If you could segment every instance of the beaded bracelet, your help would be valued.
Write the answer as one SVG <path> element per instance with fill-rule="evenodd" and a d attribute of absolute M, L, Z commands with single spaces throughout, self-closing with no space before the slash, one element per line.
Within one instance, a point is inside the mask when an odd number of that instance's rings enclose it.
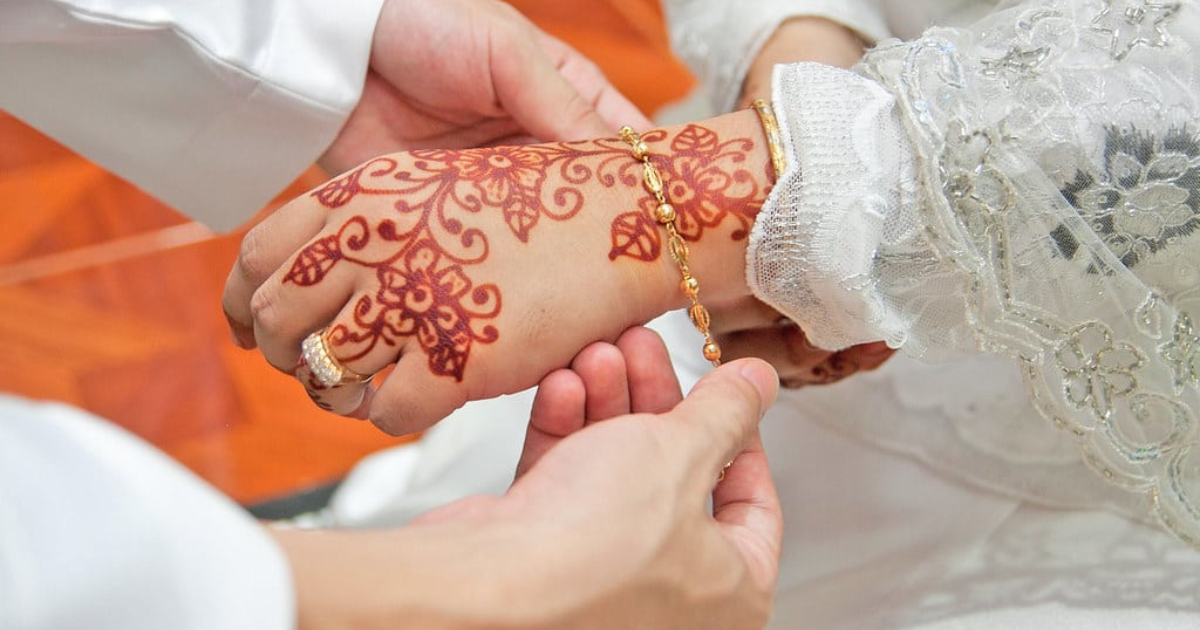
<path fill-rule="evenodd" d="M 709 312 L 699 301 L 699 282 L 691 273 L 689 265 L 689 249 L 676 227 L 677 213 L 666 197 L 664 185 L 661 175 L 651 160 L 648 146 L 632 128 L 624 125 L 619 133 L 621 139 L 631 146 L 633 157 L 642 162 L 644 184 L 656 199 L 655 220 L 666 229 L 668 249 L 680 272 L 682 279 L 679 286 L 690 302 L 688 313 L 694 326 L 704 337 L 703 356 L 715 366 L 720 366 L 721 349 L 712 336 L 710 329 L 711 318 Z"/>

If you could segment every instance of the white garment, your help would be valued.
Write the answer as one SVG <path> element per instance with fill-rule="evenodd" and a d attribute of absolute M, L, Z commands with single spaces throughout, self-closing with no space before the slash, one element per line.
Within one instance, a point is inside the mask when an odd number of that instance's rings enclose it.
<path fill-rule="evenodd" d="M 0 396 L 0 630 L 281 630 L 294 628 L 294 605 L 290 572 L 282 552 L 247 513 L 162 453 L 109 423 L 67 406 Z"/>
<path fill-rule="evenodd" d="M 750 240 L 747 277 L 758 296 L 800 323 L 814 343 L 831 349 L 880 338 L 931 365 L 914 365 L 882 387 L 827 388 L 807 395 L 837 412 L 825 422 L 974 482 L 1059 506 L 1107 506 L 1144 518 L 1153 518 L 1185 540 L 1200 541 L 1200 339 L 1191 323 L 1200 317 L 1200 78 L 1193 53 L 1200 42 L 1200 14 L 1194 1 L 1096 0 L 1033 0 L 997 7 L 992 2 L 864 2 L 850 25 L 876 41 L 891 34 L 878 26 L 923 15 L 940 26 L 911 41 L 883 40 L 851 73 L 808 63 L 777 67 L 773 95 L 790 163 L 759 216 Z M 839 19 L 838 2 L 770 1 L 749 11 L 713 0 L 680 0 L 667 3 L 679 52 L 732 101 L 751 58 L 774 26 L 790 15 L 813 14 Z"/>
<path fill-rule="evenodd" d="M 763 438 L 785 511 L 784 555 L 771 630 L 1005 630 L 1020 628 L 1062 630 L 1195 629 L 1200 618 L 1200 555 L 1155 527 L 1134 522 L 1103 511 L 1057 511 L 960 483 L 906 457 L 878 449 L 814 419 L 838 413 L 813 402 L 802 391 L 785 392 L 763 420 Z M 339 488 L 331 505 L 330 522 L 345 527 L 399 526 L 433 506 L 474 494 L 503 494 L 510 484 L 524 434 L 531 396 L 527 393 L 470 403 L 431 429 L 419 443 L 379 453 L 362 462 Z M 672 313 L 651 324 L 665 339 L 685 390 L 711 368 L 696 350 L 696 333 L 683 313 Z M 870 387 L 885 387 L 913 361 L 901 355 L 874 372 L 826 388 L 843 391 L 860 378 Z M 415 472 L 397 494 L 397 471 L 407 469 L 413 456 L 418 458 Z"/>
<path fill-rule="evenodd" d="M 244 221 L 313 162 L 330 143 L 359 98 L 381 0 L 335 3 L 318 0 L 119 0 L 0 0 L 0 107 L 213 228 L 231 228 Z M 291 578 L 281 551 L 243 511 L 163 455 L 117 429 L 72 409 L 0 397 L 0 630 L 279 629 L 295 627 Z"/>
<path fill-rule="evenodd" d="M 213 229 L 229 229 L 241 224 L 308 167 L 333 140 L 360 96 L 381 0 L 334 3 L 315 0 L 0 0 L 0 107 Z"/>

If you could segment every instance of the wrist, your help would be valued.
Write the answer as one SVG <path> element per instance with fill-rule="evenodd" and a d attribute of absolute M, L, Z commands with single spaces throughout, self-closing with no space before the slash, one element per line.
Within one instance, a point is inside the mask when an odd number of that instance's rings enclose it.
<path fill-rule="evenodd" d="M 743 110 L 697 123 L 669 127 L 644 135 L 650 158 L 664 181 L 663 196 L 675 210 L 675 227 L 687 246 L 689 275 L 698 283 L 700 300 L 727 300 L 751 294 L 745 275 L 745 260 L 749 232 L 774 180 L 766 139 L 759 117 L 752 110 Z M 690 306 L 682 284 L 681 268 L 669 253 L 667 228 L 652 219 L 658 202 L 643 182 L 639 169 L 634 192 L 645 215 L 639 229 L 653 230 L 651 237 L 658 247 L 638 249 L 636 257 L 627 250 L 609 258 L 630 272 L 633 293 L 639 297 L 642 322 L 668 311 Z M 614 251 L 620 242 L 620 217 L 612 224 Z"/>
<path fill-rule="evenodd" d="M 857 33 L 841 24 L 820 17 L 802 16 L 784 21 L 766 41 L 749 67 L 743 85 L 741 102 L 745 104 L 756 98 L 770 99 L 771 93 L 771 79 L 774 66 L 782 63 L 813 62 L 846 69 L 858 63 L 866 48 L 865 42 Z"/>

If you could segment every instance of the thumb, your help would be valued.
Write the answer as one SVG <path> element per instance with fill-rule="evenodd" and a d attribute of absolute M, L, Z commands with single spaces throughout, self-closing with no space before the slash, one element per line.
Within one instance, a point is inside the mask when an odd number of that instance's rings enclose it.
<path fill-rule="evenodd" d="M 616 130 L 600 116 L 594 103 L 588 100 L 564 75 L 559 66 L 570 61 L 591 64 L 572 49 L 567 53 L 580 59 L 565 58 L 561 61 L 556 60 L 533 38 L 502 39 L 493 44 L 502 50 L 493 50 L 491 56 L 491 74 L 497 100 L 504 111 L 514 119 L 528 133 L 542 141 L 568 141 L 613 136 Z M 601 79 L 605 88 L 596 90 L 593 95 L 597 97 L 617 92 L 605 80 Z"/>
<path fill-rule="evenodd" d="M 778 377 L 771 365 L 758 359 L 744 359 L 722 365 L 699 381 L 684 400 L 666 415 L 678 428 L 680 442 L 694 458 L 692 464 L 700 469 L 712 469 L 714 478 L 727 462 L 732 460 L 756 434 L 758 422 L 775 399 L 778 389 Z"/>

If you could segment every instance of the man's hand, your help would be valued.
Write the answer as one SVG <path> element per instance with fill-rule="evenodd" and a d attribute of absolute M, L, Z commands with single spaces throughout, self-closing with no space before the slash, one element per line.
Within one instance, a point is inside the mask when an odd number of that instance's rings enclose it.
<path fill-rule="evenodd" d="M 319 163 L 334 175 L 375 156 L 396 151 L 426 148 L 452 149 L 533 141 L 573 140 L 611 135 L 624 123 L 647 129 L 649 121 L 605 79 L 600 69 L 572 48 L 542 31 L 506 3 L 493 0 L 388 0 L 383 6 L 374 36 L 369 69 L 361 101 Z"/>
<path fill-rule="evenodd" d="M 435 510 L 414 523 L 419 526 L 459 526 L 527 533 L 525 545 L 511 544 L 500 555 L 518 557 L 505 576 L 529 593 L 543 593 L 533 606 L 510 594 L 504 608 L 539 627 L 598 629 L 632 627 L 724 630 L 761 628 L 766 623 L 777 577 L 782 531 L 782 515 L 756 425 L 776 394 L 776 376 L 764 362 L 751 360 L 728 363 L 703 379 L 683 401 L 665 346 L 653 331 L 633 327 L 614 344 L 596 343 L 583 350 L 568 369 L 549 374 L 539 388 L 516 481 L 505 498 L 475 497 Z"/>

